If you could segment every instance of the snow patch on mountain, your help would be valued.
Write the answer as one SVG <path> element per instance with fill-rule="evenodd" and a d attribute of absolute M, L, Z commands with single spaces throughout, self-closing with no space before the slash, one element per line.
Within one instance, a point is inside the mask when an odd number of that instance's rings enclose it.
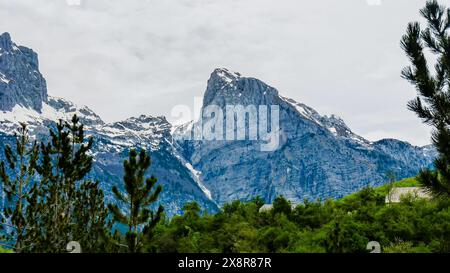
<path fill-rule="evenodd" d="M 31 132 L 36 131 L 46 131 L 49 123 L 58 121 L 59 120 L 70 121 L 75 113 L 85 125 L 90 126 L 103 124 L 103 121 L 91 110 L 87 106 L 79 107 L 72 103 L 61 98 L 52 97 L 48 97 L 48 101 L 42 104 L 41 110 L 39 111 L 30 107 L 27 107 L 20 104 L 15 105 L 10 111 L 0 110 L 0 130 L 8 134 L 13 134 L 19 123 L 27 123 Z"/>
<path fill-rule="evenodd" d="M 171 126 L 164 117 L 154 117 L 142 115 L 139 117 L 133 117 L 123 121 L 106 124 L 94 127 L 91 129 L 97 134 L 110 140 L 112 144 L 124 147 L 133 147 L 137 144 L 153 150 L 157 150 L 161 142 L 165 140 L 164 137 L 170 136 Z"/>
<path fill-rule="evenodd" d="M 2 73 L 0 71 L 0 81 L 6 84 L 9 84 L 10 80 L 6 78 L 6 76 Z M 1 53 L 0 56 L 1 58 Z"/>
<path fill-rule="evenodd" d="M 194 167 L 181 156 L 177 153 L 176 156 L 184 165 L 191 173 L 192 176 L 191 177 L 195 180 L 197 184 L 200 188 L 205 194 L 208 198 L 209 200 L 214 201 L 212 197 L 211 191 L 205 186 L 201 180 L 201 172 L 193 168 Z"/>

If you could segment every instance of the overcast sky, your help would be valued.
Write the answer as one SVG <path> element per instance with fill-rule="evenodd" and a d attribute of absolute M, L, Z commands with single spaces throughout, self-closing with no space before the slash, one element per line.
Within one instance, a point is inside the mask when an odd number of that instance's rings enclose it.
<path fill-rule="evenodd" d="M 179 104 L 193 105 L 195 96 L 203 96 L 210 73 L 217 67 L 224 67 L 261 80 L 277 88 L 281 94 L 313 107 L 322 114 L 336 114 L 342 117 L 353 131 L 371 140 L 386 138 L 398 138 L 419 145 L 429 144 L 430 132 L 406 107 L 407 101 L 415 97 L 415 89 L 400 77 L 400 70 L 409 63 L 400 48 L 399 43 L 408 22 L 419 20 L 419 9 L 424 6 L 425 0 L 328 0 L 316 1 L 292 0 L 81 0 L 81 6 L 71 6 L 66 3 L 74 0 L 0 0 L 0 32 L 9 32 L 16 43 L 30 47 L 39 53 L 41 71 L 47 80 L 50 95 L 62 97 L 92 108 L 106 121 L 115 121 L 142 114 L 170 116 L 172 107 Z"/>

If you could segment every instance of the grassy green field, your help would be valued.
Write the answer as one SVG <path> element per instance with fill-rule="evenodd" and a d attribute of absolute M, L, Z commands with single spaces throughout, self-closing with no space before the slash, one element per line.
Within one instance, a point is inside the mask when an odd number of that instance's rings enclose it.
<path fill-rule="evenodd" d="M 8 253 L 12 253 L 12 251 L 8 250 L 5 249 L 0 247 L 0 254 Z"/>
<path fill-rule="evenodd" d="M 376 194 L 382 195 L 386 196 L 391 188 L 394 187 L 420 187 L 419 183 L 415 177 L 411 177 L 413 178 L 408 178 L 395 182 L 391 185 L 386 185 L 374 188 L 373 189 Z M 356 192 L 354 193 L 349 195 L 341 199 L 337 200 L 337 202 L 344 202 L 350 199 L 352 199 L 356 197 L 359 193 L 360 192 Z"/>

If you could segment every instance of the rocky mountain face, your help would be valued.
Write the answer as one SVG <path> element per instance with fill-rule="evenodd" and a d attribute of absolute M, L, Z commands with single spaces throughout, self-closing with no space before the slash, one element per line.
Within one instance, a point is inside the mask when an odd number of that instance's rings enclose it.
<path fill-rule="evenodd" d="M 141 116 L 137 118 L 130 118 L 124 121 L 96 126 L 91 126 L 89 132 L 94 136 L 95 142 L 94 149 L 95 167 L 92 177 L 101 181 L 105 181 L 104 189 L 109 199 L 112 185 L 123 185 L 120 181 L 123 176 L 123 162 L 128 156 L 128 151 L 133 148 L 143 148 L 151 152 L 152 166 L 149 174 L 155 175 L 163 186 L 163 192 L 159 200 L 164 206 L 169 215 L 180 213 L 185 203 L 196 201 L 211 212 L 217 211 L 218 207 L 211 197 L 210 193 L 203 185 L 198 176 L 198 172 L 184 159 L 175 147 L 171 133 L 171 124 L 163 117 Z"/>
<path fill-rule="evenodd" d="M 182 140 L 191 135 L 191 128 L 198 128 L 199 124 L 206 124 L 210 119 L 209 115 L 188 127 L 180 127 L 175 133 L 183 150 L 183 154 L 201 174 L 201 178 L 206 187 L 211 190 L 213 199 L 221 204 L 237 199 L 247 200 L 259 195 L 270 204 L 277 196 L 282 195 L 297 204 L 305 199 L 328 198 L 339 198 L 367 186 L 378 186 L 386 182 L 386 173 L 393 171 L 398 178 L 414 176 L 423 167 L 430 166 L 435 151 L 429 147 L 415 147 L 399 140 L 387 139 L 376 142 L 371 142 L 352 132 L 341 118 L 322 116 L 310 107 L 280 95 L 278 91 L 259 80 L 242 76 L 224 69 L 217 69 L 212 74 L 208 84 L 204 99 L 203 109 L 211 105 L 217 105 L 225 114 L 228 105 L 242 105 L 246 107 L 252 105 L 279 106 L 280 145 L 275 151 L 261 152 L 261 141 L 234 141 Z"/>
<path fill-rule="evenodd" d="M 86 125 L 87 134 L 93 136 L 96 141 L 92 151 L 95 159 L 93 170 L 89 177 L 90 179 L 99 180 L 108 200 L 112 202 L 112 194 L 111 189 L 113 185 L 122 186 L 123 168 L 123 160 L 128 157 L 128 153 L 131 148 L 144 148 L 151 152 L 152 164 L 148 175 L 154 174 L 163 186 L 160 202 L 164 204 L 166 211 L 169 215 L 179 214 L 185 203 L 196 200 L 203 207 L 212 212 L 217 211 L 218 207 L 211 199 L 209 191 L 204 187 L 199 179 L 197 171 L 180 155 L 179 151 L 175 148 L 171 133 L 172 125 L 163 117 L 157 117 L 143 116 L 109 124 L 105 122 L 88 107 L 80 107 L 64 99 L 48 96 L 45 81 L 39 71 L 37 56 L 31 49 L 15 45 L 11 40 L 9 34 L 2 34 L 0 40 L 0 160 L 4 160 L 4 145 L 14 143 L 14 133 L 21 121 L 27 123 L 31 134 L 37 139 L 45 141 L 48 137 L 48 131 L 59 119 L 68 120 L 76 113 L 81 122 Z"/>
<path fill-rule="evenodd" d="M 13 106 L 20 105 L 33 109 L 39 112 L 42 108 L 42 103 L 47 101 L 47 94 L 46 81 L 40 73 L 38 68 L 39 66 L 37 54 L 29 48 L 18 46 L 13 43 L 9 34 L 5 33 L 0 36 L 0 109 L 5 110 L 12 110 Z"/>
<path fill-rule="evenodd" d="M 281 96 L 277 90 L 256 79 L 245 77 L 225 69 L 217 69 L 211 75 L 204 98 L 203 110 L 214 105 L 226 111 L 227 105 L 258 106 L 277 106 L 279 110 L 279 144 L 274 151 L 261 151 L 262 140 L 230 140 L 214 141 L 202 139 L 194 140 L 187 138 L 198 125 L 207 123 L 212 117 L 207 117 L 175 128 L 163 117 L 140 116 L 113 123 L 106 123 L 89 108 L 77 106 L 66 100 L 48 96 L 45 80 L 39 72 L 37 54 L 30 49 L 15 45 L 8 34 L 0 35 L 0 160 L 3 160 L 3 145 L 13 143 L 13 134 L 19 122 L 26 122 L 33 137 L 44 141 L 48 136 L 48 128 L 53 126 L 58 119 L 69 119 L 76 113 L 86 127 L 87 133 L 93 136 L 95 140 L 93 151 L 95 163 L 89 178 L 100 181 L 109 202 L 113 201 L 111 191 L 112 185 L 120 185 L 123 174 L 122 163 L 131 148 L 145 148 L 150 151 L 153 163 L 149 174 L 154 174 L 164 187 L 160 201 L 170 216 L 179 213 L 184 204 L 194 200 L 211 212 L 217 211 L 220 206 L 235 199 L 248 200 L 261 195 L 269 204 L 277 195 L 283 195 L 294 202 L 300 202 L 307 198 L 337 198 L 365 187 L 381 185 L 386 181 L 385 174 L 389 171 L 394 171 L 398 178 L 413 176 L 423 167 L 430 166 L 436 152 L 430 147 L 415 147 L 405 142 L 391 139 L 371 142 L 353 133 L 341 118 L 322 116 L 310 107 Z"/>

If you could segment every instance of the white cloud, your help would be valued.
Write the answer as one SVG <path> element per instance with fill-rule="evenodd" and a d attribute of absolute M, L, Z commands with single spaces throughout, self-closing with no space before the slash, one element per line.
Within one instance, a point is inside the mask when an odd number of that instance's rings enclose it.
<path fill-rule="evenodd" d="M 63 97 L 91 107 L 108 121 L 121 119 L 138 114 L 170 115 L 172 107 L 178 104 L 192 104 L 194 96 L 203 95 L 208 76 L 215 67 L 226 67 L 259 78 L 279 89 L 282 94 L 308 104 L 324 114 L 335 113 L 343 117 L 354 131 L 369 138 L 384 137 L 402 138 L 418 145 L 429 143 L 429 132 L 406 107 L 406 102 L 415 96 L 414 89 L 400 78 L 400 70 L 408 62 L 398 44 L 409 21 L 420 19 L 418 11 L 424 4 L 424 0 L 383 0 L 380 5 L 368 5 L 366 0 L 333 0 L 311 1 L 285 0 L 222 0 L 83 0 L 80 7 L 66 5 L 66 0 L 0 0 L 0 32 L 9 31 L 16 42 L 34 48 L 40 55 L 41 69 L 48 82 L 50 94 Z"/>

